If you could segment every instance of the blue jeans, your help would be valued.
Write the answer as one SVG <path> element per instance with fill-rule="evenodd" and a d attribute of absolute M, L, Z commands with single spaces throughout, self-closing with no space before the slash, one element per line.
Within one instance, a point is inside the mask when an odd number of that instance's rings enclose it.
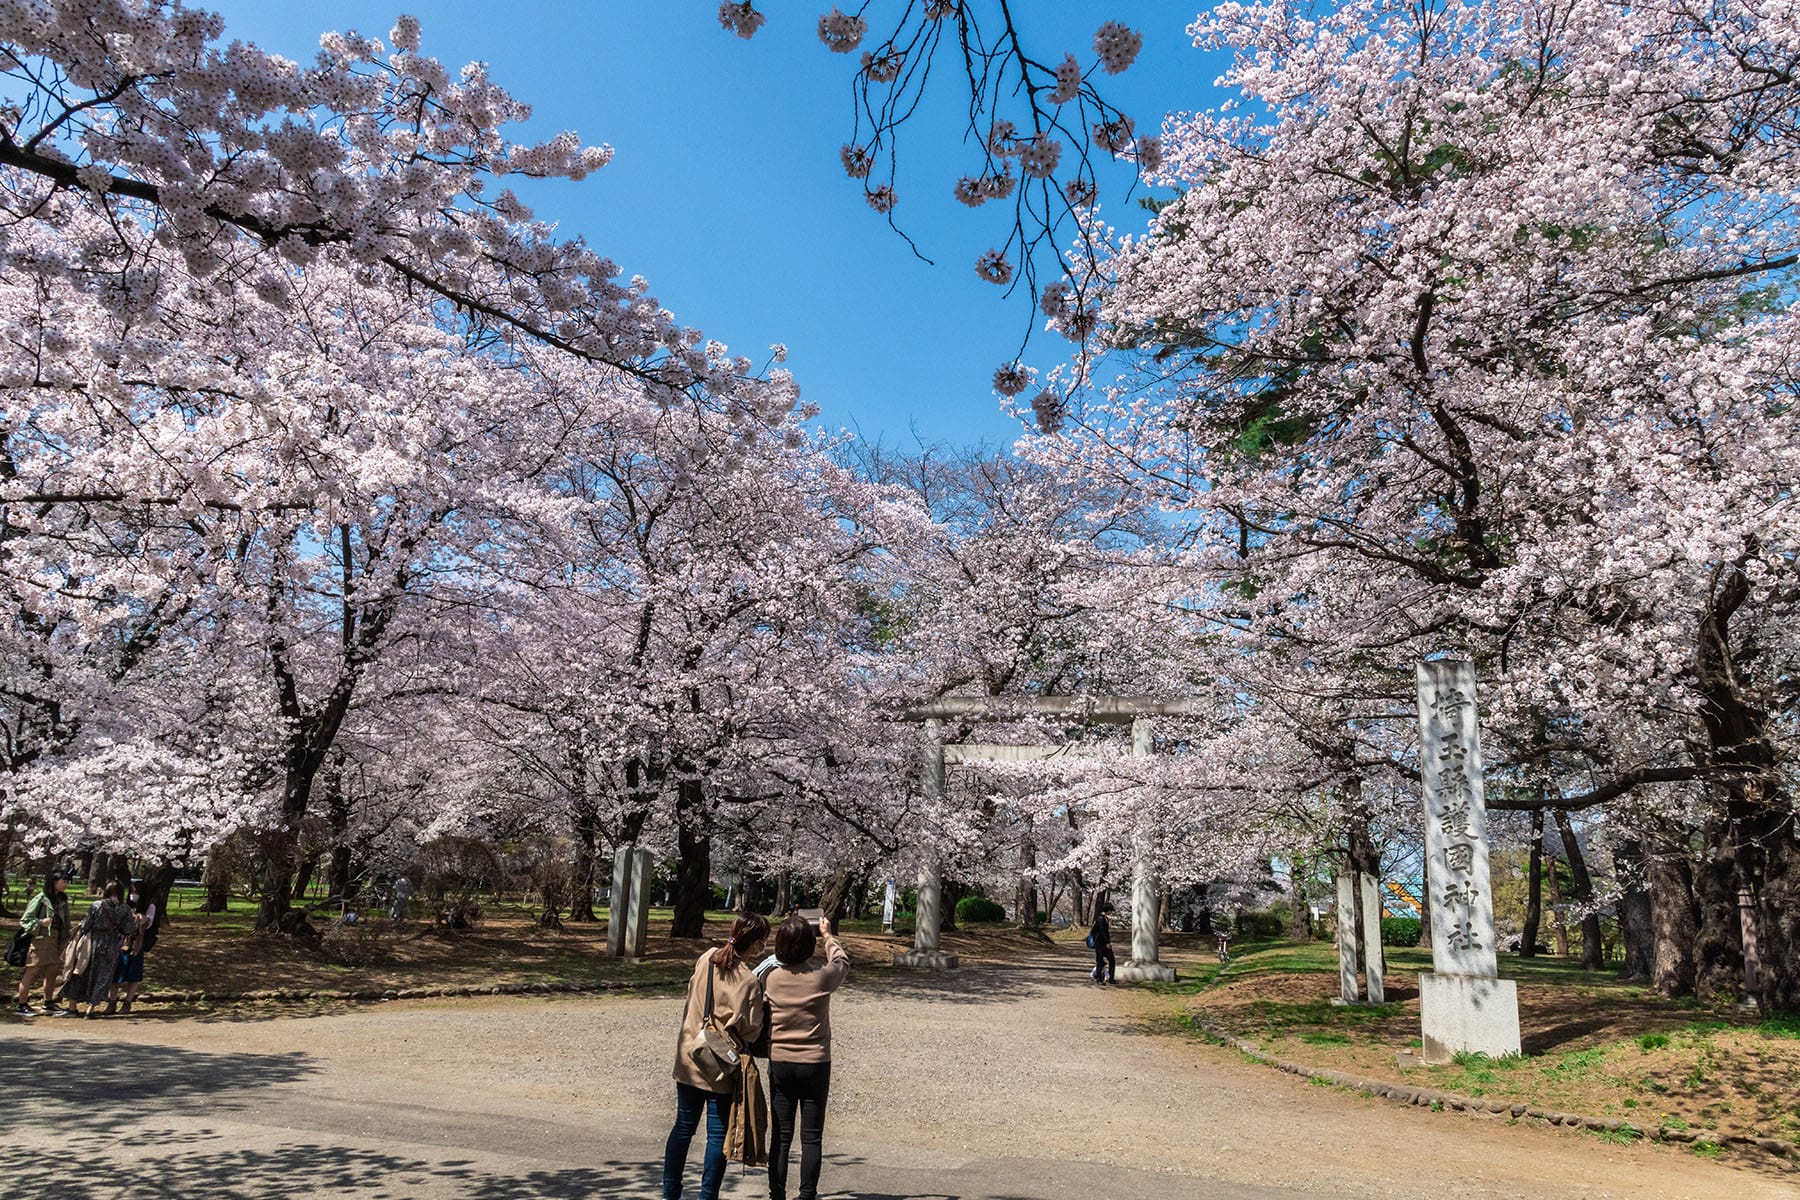
<path fill-rule="evenodd" d="M 707 1139 L 701 1183 L 700 1200 L 717 1200 L 727 1166 L 724 1151 L 731 1095 L 713 1093 L 677 1082 L 677 1119 L 666 1144 L 663 1177 L 663 1200 L 680 1200 L 686 1159 L 703 1110 L 707 1117 Z"/>

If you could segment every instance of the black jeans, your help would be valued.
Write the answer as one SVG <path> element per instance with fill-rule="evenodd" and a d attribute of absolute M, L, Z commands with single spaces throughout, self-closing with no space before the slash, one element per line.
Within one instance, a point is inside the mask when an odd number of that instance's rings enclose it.
<path fill-rule="evenodd" d="M 770 1073 L 772 1132 L 768 1168 L 771 1200 L 786 1200 L 788 1163 L 795 1132 L 796 1109 L 800 1110 L 801 1176 L 798 1200 L 816 1200 L 822 1153 L 822 1134 L 830 1081 L 830 1063 L 804 1063 L 770 1062 Z"/>
<path fill-rule="evenodd" d="M 1097 981 L 1105 981 L 1113 978 L 1116 970 L 1116 962 L 1114 952 L 1110 942 L 1095 946 L 1094 950 L 1096 962 L 1092 975 Z"/>

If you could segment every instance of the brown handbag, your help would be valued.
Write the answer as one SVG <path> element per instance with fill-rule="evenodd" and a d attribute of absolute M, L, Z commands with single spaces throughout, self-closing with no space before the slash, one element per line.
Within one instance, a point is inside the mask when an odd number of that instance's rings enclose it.
<path fill-rule="evenodd" d="M 688 1057 L 703 1077 L 715 1085 L 736 1081 L 742 1051 L 729 1033 L 718 1026 L 714 1014 L 714 976 L 716 967 L 709 957 L 707 985 L 703 1013 L 698 1032 L 687 1048 Z"/>

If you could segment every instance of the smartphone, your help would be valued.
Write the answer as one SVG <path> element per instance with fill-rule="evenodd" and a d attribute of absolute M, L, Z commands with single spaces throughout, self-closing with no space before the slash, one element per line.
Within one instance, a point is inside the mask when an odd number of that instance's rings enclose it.
<path fill-rule="evenodd" d="M 796 910 L 797 915 L 810 924 L 816 931 L 819 927 L 824 915 L 823 908 L 801 908 Z"/>

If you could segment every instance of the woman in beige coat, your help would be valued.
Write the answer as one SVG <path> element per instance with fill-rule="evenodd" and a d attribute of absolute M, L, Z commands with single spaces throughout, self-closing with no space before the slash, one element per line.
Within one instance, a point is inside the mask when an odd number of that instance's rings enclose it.
<path fill-rule="evenodd" d="M 708 1132 L 700 1192 L 701 1200 L 717 1200 L 726 1168 L 725 1147 L 729 1112 L 736 1076 L 721 1082 L 709 1078 L 690 1058 L 690 1050 L 701 1034 L 710 982 L 713 1024 L 742 1050 L 761 1036 L 764 1019 L 764 988 L 747 961 L 761 954 L 768 938 L 769 923 L 760 913 L 740 913 L 725 944 L 701 955 L 690 979 L 674 1067 L 677 1090 L 677 1116 L 666 1145 L 663 1180 L 663 1200 L 681 1200 L 686 1159 L 703 1111 L 707 1118 Z"/>

